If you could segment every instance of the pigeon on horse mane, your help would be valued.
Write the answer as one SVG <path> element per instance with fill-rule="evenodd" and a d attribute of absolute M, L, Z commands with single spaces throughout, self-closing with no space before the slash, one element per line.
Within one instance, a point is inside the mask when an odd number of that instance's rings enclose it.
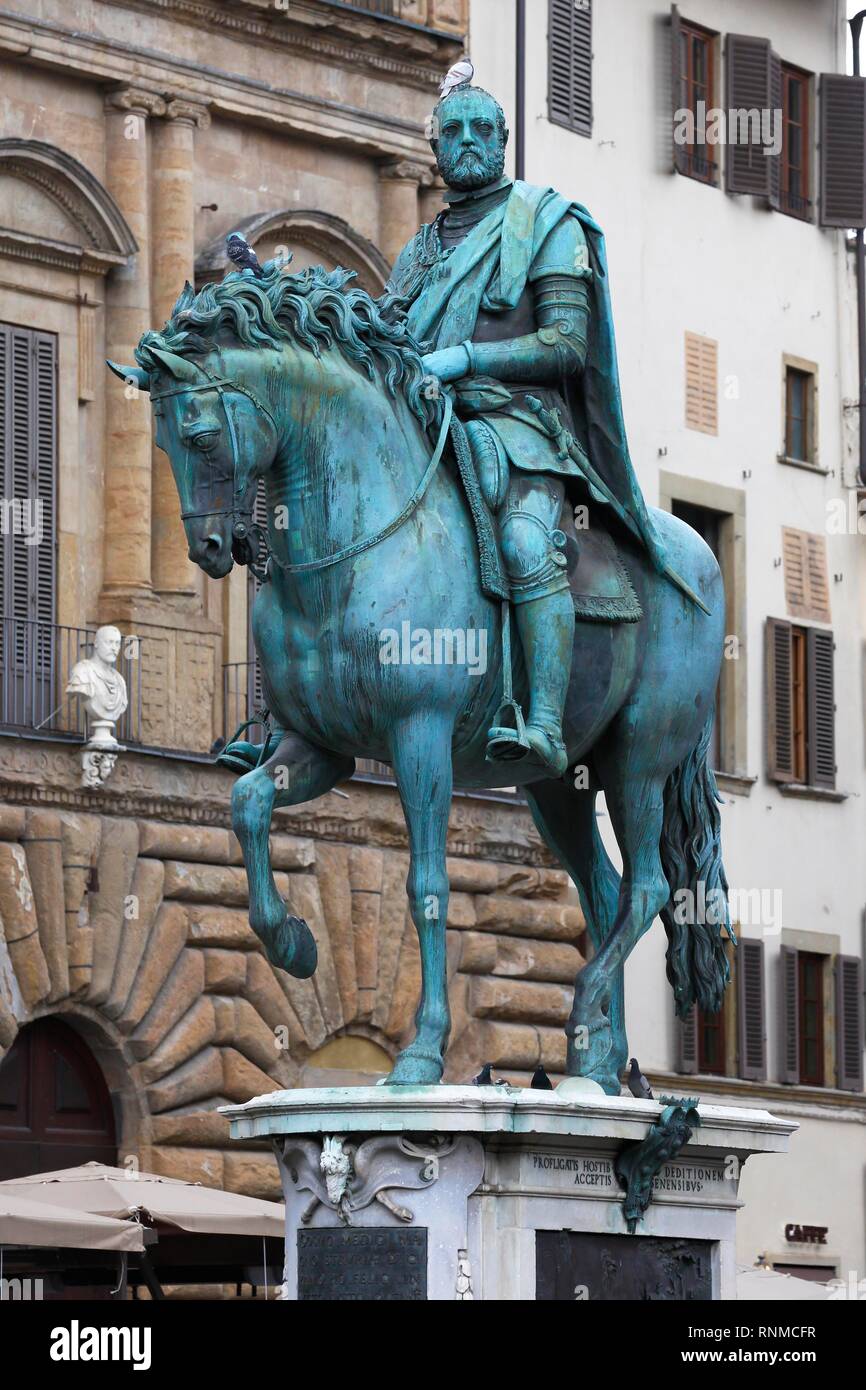
<path fill-rule="evenodd" d="M 444 99 L 458 88 L 471 83 L 475 73 L 474 65 L 468 57 L 464 57 L 451 67 L 440 84 L 440 99 Z"/>
<path fill-rule="evenodd" d="M 237 269 L 241 271 L 248 269 L 252 271 L 254 275 L 260 278 L 264 276 L 264 272 L 254 250 L 239 232 L 231 232 L 226 239 L 226 251 L 229 258 Z"/>

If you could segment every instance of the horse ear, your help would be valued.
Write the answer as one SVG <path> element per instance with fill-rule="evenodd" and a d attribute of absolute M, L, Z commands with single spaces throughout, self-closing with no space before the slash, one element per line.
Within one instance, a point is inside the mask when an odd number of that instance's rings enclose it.
<path fill-rule="evenodd" d="M 150 346 L 148 350 L 151 356 L 158 360 L 173 377 L 181 381 L 197 384 L 206 379 L 193 362 L 169 351 Z"/>
<path fill-rule="evenodd" d="M 140 390 L 149 391 L 150 380 L 148 371 L 138 366 L 127 366 L 105 359 L 109 369 L 124 382 L 131 381 L 137 385 Z"/>

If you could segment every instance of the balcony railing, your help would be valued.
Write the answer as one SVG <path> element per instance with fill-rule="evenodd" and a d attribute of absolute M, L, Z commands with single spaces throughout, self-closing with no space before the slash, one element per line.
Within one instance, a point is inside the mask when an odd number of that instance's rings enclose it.
<path fill-rule="evenodd" d="M 74 664 L 93 654 L 94 630 L 5 617 L 0 620 L 0 728 L 51 737 L 88 738 L 87 717 L 81 700 L 65 691 Z M 118 666 L 126 681 L 129 705 L 116 727 L 115 735 L 122 745 L 141 742 L 141 641 L 124 640 Z"/>

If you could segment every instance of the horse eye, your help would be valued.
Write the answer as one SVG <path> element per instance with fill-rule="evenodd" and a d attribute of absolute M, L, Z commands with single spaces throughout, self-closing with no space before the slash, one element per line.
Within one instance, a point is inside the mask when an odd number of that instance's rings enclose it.
<path fill-rule="evenodd" d="M 202 431 L 190 437 L 190 442 L 194 448 L 203 451 L 207 451 L 214 447 L 220 433 L 219 429 L 210 431 Z"/>

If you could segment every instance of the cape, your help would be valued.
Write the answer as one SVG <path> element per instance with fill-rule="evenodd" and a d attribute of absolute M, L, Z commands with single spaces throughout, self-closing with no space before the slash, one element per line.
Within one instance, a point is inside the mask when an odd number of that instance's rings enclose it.
<path fill-rule="evenodd" d="M 591 315 L 584 371 L 566 380 L 565 389 L 577 436 L 592 467 L 587 481 L 598 495 L 609 494 L 617 514 L 648 552 L 656 568 L 699 604 L 688 585 L 670 569 L 666 548 L 650 518 L 630 457 L 622 408 L 604 234 L 586 209 L 553 190 L 516 181 L 508 198 L 475 226 L 460 244 L 429 269 L 407 313 L 407 326 L 428 351 L 460 344 L 473 336 L 479 311 L 500 312 L 515 308 L 526 286 L 529 272 L 547 237 L 563 218 L 575 217 L 585 233 L 592 275 L 589 282 Z M 434 227 L 428 226 L 403 250 L 395 266 L 392 287 L 397 293 L 417 270 L 418 260 L 430 262 L 430 242 Z"/>

